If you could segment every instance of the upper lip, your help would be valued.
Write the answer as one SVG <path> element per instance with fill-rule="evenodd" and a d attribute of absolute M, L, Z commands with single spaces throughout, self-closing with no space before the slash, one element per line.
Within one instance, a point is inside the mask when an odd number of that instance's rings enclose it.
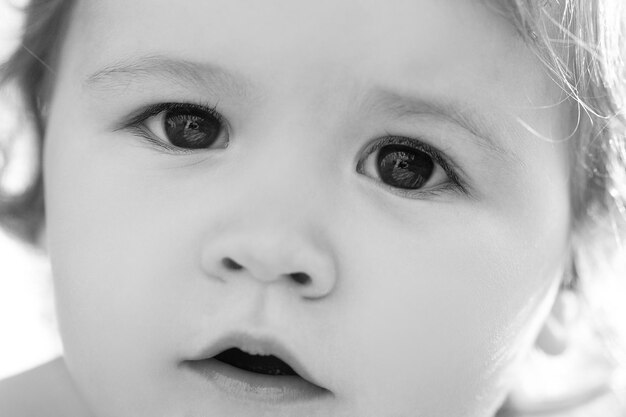
<path fill-rule="evenodd" d="M 195 361 L 209 359 L 230 348 L 238 348 L 247 353 L 255 355 L 273 355 L 279 358 L 290 366 L 300 377 L 317 386 L 325 389 L 302 363 L 298 357 L 278 339 L 269 335 L 255 335 L 243 332 L 232 332 L 220 338 L 203 349 L 197 354 L 192 356 L 188 361 Z"/>

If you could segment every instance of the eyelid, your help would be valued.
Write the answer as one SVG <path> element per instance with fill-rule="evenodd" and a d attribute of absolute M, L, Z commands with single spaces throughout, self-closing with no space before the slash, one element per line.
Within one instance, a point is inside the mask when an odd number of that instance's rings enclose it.
<path fill-rule="evenodd" d="M 141 123 L 150 117 L 155 116 L 164 111 L 182 108 L 207 112 L 217 119 L 218 121 L 223 122 L 223 118 L 221 114 L 216 111 L 216 107 L 208 104 L 175 102 L 163 102 L 147 106 L 133 115 L 125 122 L 123 124 L 122 128 Z"/>
<path fill-rule="evenodd" d="M 362 173 L 365 162 L 372 155 L 386 145 L 397 144 L 404 145 L 421 151 L 429 155 L 444 171 L 448 177 L 449 182 L 435 189 L 426 189 L 408 190 L 396 188 L 383 183 L 381 181 L 377 181 L 393 192 L 407 198 L 419 198 L 419 196 L 426 196 L 435 194 L 445 189 L 458 191 L 467 196 L 471 196 L 469 187 L 465 181 L 456 173 L 462 171 L 457 164 L 447 157 L 440 151 L 434 147 L 420 140 L 401 136 L 394 135 L 387 133 L 387 136 L 374 142 L 368 144 L 358 155 L 364 155 L 357 160 L 357 172 Z"/>

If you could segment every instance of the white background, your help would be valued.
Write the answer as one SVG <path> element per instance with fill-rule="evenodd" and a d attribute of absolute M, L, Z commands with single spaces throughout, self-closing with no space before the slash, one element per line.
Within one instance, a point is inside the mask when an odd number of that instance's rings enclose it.
<path fill-rule="evenodd" d="M 17 243 L 0 232 L 0 379 L 17 373 L 46 361 L 58 355 L 61 350 L 59 341 L 56 335 L 52 301 L 52 289 L 48 264 L 45 258 L 33 250 Z M 18 33 L 19 15 L 11 8 L 6 0 L 0 0 L 0 63 L 15 46 Z M 4 115 L 0 113 L 0 122 Z M 12 0 L 14 4 L 20 3 Z"/>

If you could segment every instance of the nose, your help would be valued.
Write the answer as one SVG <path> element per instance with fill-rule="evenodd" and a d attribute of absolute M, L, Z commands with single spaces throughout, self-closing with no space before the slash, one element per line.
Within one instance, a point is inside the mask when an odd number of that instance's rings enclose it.
<path fill-rule="evenodd" d="M 329 251 L 304 232 L 299 234 L 289 227 L 282 227 L 271 230 L 254 230 L 224 231 L 211 237 L 210 242 L 204 246 L 202 256 L 202 267 L 206 274 L 226 282 L 239 279 L 251 279 L 265 286 L 272 285 L 287 285 L 305 299 L 318 299 L 326 297 L 333 292 L 337 281 L 335 263 Z"/>
<path fill-rule="evenodd" d="M 332 224 L 336 188 L 327 187 L 333 171 L 328 169 L 328 158 L 314 157 L 322 154 L 317 148 L 320 141 L 303 133 L 294 136 L 293 131 L 303 132 L 289 123 L 276 123 L 271 131 L 255 137 L 255 143 L 263 144 L 247 155 L 246 169 L 237 168 L 228 171 L 229 192 L 207 202 L 206 216 L 203 221 L 202 264 L 205 272 L 228 283 L 233 280 L 252 280 L 266 287 L 287 286 L 302 297 L 308 299 L 321 299 L 329 296 L 336 287 L 338 267 L 336 241 Z"/>

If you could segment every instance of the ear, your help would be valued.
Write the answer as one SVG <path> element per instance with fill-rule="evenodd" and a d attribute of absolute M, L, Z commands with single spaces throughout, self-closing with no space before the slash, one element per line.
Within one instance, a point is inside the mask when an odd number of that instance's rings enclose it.
<path fill-rule="evenodd" d="M 569 345 L 572 328 L 578 316 L 579 302 L 577 295 L 571 290 L 565 289 L 561 289 L 554 302 L 552 309 L 538 335 L 536 342 L 536 347 L 545 353 L 549 355 L 555 356 L 563 353 Z"/>

